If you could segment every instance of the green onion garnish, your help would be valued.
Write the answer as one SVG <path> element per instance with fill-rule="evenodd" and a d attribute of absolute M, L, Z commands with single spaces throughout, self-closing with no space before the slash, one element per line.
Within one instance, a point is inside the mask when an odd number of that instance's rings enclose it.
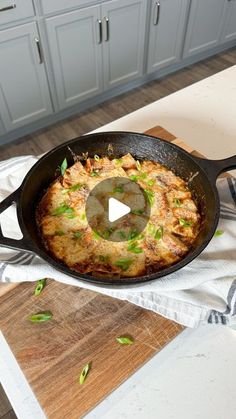
<path fill-rule="evenodd" d="M 68 166 L 67 159 L 65 158 L 62 163 L 60 167 L 61 173 L 61 174 L 63 177 Z"/>
<path fill-rule="evenodd" d="M 128 270 L 130 266 L 132 263 L 132 259 L 124 258 L 117 260 L 114 264 L 119 267 L 124 271 Z"/>
<path fill-rule="evenodd" d="M 40 295 L 42 291 L 46 284 L 46 280 L 45 278 L 43 279 L 38 280 L 35 288 L 34 295 L 36 296 Z"/>
<path fill-rule="evenodd" d="M 38 323 L 45 322 L 49 320 L 53 317 L 53 314 L 49 311 L 45 311 L 47 312 L 43 312 L 31 315 L 28 319 L 32 322 L 34 323 Z"/>
<path fill-rule="evenodd" d="M 192 226 L 193 222 L 192 221 L 188 221 L 182 218 L 179 219 L 179 224 L 184 227 L 188 227 Z"/>
<path fill-rule="evenodd" d="M 134 242 L 130 244 L 127 248 L 127 250 L 131 252 L 136 254 L 143 253 L 143 249 L 137 246 L 138 243 L 136 242 Z"/>

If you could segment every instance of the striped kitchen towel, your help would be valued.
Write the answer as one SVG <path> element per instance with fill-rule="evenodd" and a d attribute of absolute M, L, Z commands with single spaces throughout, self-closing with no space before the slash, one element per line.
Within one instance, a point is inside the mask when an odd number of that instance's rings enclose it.
<path fill-rule="evenodd" d="M 214 237 L 201 255 L 184 268 L 170 275 L 149 283 L 118 287 L 119 286 L 110 286 L 95 285 L 77 280 L 56 270 L 50 266 L 39 257 L 24 251 L 17 251 L 4 248 L 0 248 L 0 282 L 14 282 L 33 281 L 46 277 L 72 285 L 90 289 L 123 300 L 127 300 L 142 307 L 156 312 L 166 317 L 189 327 L 195 327 L 205 323 L 212 323 L 225 324 L 236 327 L 236 180 L 232 178 L 221 178 L 217 182 L 221 203 L 221 214 L 218 229 L 224 233 Z M 32 156 L 14 158 L 0 163 L 0 201 L 2 200 L 19 187 L 26 173 L 38 159 Z M 4 235 L 13 238 L 21 238 L 21 233 L 18 225 L 14 205 L 0 215 L 1 224 Z"/>

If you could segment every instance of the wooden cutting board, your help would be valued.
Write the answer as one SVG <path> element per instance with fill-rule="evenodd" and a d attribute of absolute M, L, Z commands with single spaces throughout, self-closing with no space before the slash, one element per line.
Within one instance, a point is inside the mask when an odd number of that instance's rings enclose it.
<path fill-rule="evenodd" d="M 77 419 L 82 417 L 91 409 L 124 381 L 182 331 L 183 327 L 150 311 L 143 309 L 128 302 L 122 301 L 105 296 L 95 292 L 62 284 L 48 279 L 47 286 L 39 297 L 34 296 L 35 283 L 0 285 L 0 328 L 35 394 L 48 419 L 59 419 L 64 418 Z M 191 148 L 161 127 L 154 127 L 146 133 L 177 144 L 189 152 L 194 152 Z M 32 324 L 27 319 L 30 314 L 48 310 L 53 312 L 53 320 L 40 324 Z M 78 378 L 83 367 L 88 362 L 92 363 L 90 372 L 84 385 L 79 384 Z M 132 336 L 135 342 L 132 346 L 122 346 L 117 343 L 115 338 L 122 335 Z"/>

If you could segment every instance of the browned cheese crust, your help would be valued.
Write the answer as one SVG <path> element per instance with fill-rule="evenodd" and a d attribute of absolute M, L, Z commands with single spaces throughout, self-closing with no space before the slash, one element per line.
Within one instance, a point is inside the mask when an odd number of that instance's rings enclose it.
<path fill-rule="evenodd" d="M 88 158 L 84 164 L 78 162 L 66 170 L 64 175 L 60 177 L 50 185 L 37 207 L 36 218 L 40 233 L 46 248 L 55 259 L 61 261 L 72 270 L 81 273 L 87 273 L 99 277 L 133 277 L 159 271 L 177 262 L 185 256 L 189 251 L 200 230 L 201 218 L 196 205 L 186 182 L 165 167 L 158 163 L 150 161 L 137 162 L 131 155 L 127 154 L 121 158 L 111 160 L 106 157 Z M 146 191 L 151 207 L 150 219 L 143 233 L 124 241 L 108 241 L 93 232 L 87 221 L 85 212 L 86 200 L 91 190 L 101 181 L 112 177 L 123 177 L 128 178 L 136 182 Z"/>

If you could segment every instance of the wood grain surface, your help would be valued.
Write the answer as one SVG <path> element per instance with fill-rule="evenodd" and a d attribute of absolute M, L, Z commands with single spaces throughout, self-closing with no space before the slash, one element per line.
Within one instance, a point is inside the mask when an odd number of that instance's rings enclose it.
<path fill-rule="evenodd" d="M 47 285 L 40 296 L 34 297 L 34 283 L 25 283 L 17 285 L 0 285 L 0 327 L 18 362 L 33 390 L 48 419 L 60 419 L 64 418 L 77 419 L 82 417 L 182 331 L 183 327 L 152 312 L 129 303 L 101 295 L 96 292 L 61 284 L 48 279 Z M 155 127 L 146 133 L 174 142 L 191 152 L 188 146 L 160 127 Z M 47 310 L 53 311 L 53 319 L 47 323 L 33 324 L 28 319 L 28 315 Z M 79 385 L 79 375 L 84 365 L 91 361 L 91 369 L 87 379 L 83 385 Z M 121 335 L 131 336 L 134 340 L 134 344 L 130 346 L 121 346 L 114 339 Z"/>

